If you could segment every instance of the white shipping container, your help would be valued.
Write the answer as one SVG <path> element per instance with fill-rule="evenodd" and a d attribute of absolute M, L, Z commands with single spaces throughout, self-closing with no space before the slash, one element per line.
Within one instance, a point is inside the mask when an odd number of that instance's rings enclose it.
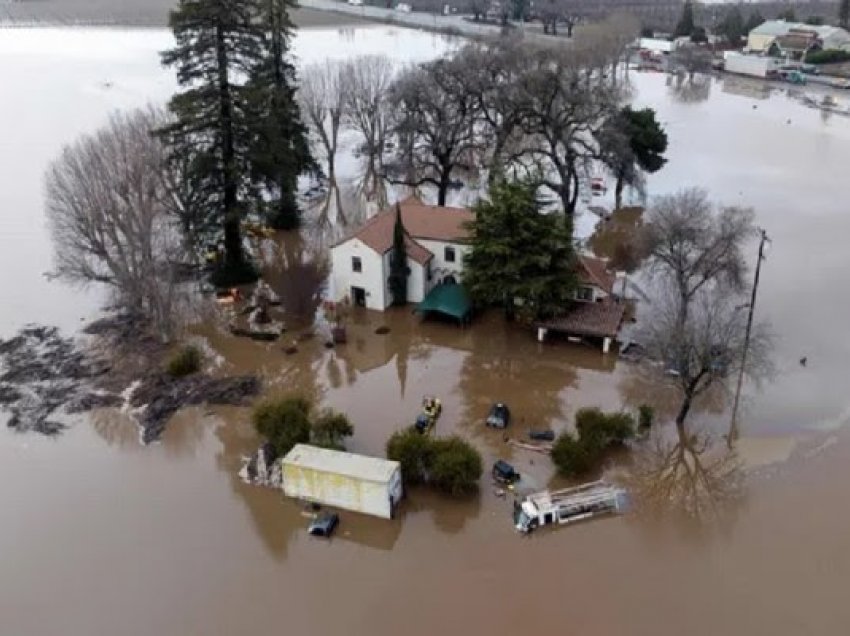
<path fill-rule="evenodd" d="M 283 490 L 287 496 L 385 518 L 392 518 L 403 493 L 400 464 L 394 461 L 321 448 L 299 443 L 283 458 Z"/>
<path fill-rule="evenodd" d="M 730 51 L 725 53 L 724 58 L 724 70 L 728 72 L 755 77 L 765 78 L 778 71 L 781 65 L 781 61 L 774 58 L 754 55 L 748 55 Z"/>

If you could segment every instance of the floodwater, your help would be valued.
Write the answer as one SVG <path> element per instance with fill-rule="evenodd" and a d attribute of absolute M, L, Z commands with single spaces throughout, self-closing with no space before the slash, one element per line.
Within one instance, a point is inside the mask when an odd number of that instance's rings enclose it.
<path fill-rule="evenodd" d="M 419 490 L 410 494 L 401 518 L 391 523 L 344 513 L 339 533 L 329 544 L 306 536 L 302 511 L 279 493 L 242 484 L 236 475 L 242 456 L 257 445 L 246 409 L 190 409 L 176 416 L 159 444 L 141 448 L 134 425 L 114 412 L 99 412 L 55 440 L 0 430 L 0 499 L 4 512 L 0 535 L 0 634 L 233 634 L 280 628 L 292 634 L 520 633 L 535 629 L 580 635 L 846 633 L 850 618 L 844 592 L 850 573 L 850 513 L 844 503 L 850 462 L 850 432 L 841 428 L 850 413 L 842 366 L 850 348 L 844 335 L 848 256 L 841 243 L 850 228 L 843 204 L 842 166 L 850 165 L 850 120 L 823 117 L 782 93 L 761 100 L 762 89 L 717 81 L 696 91 L 668 86 L 663 75 L 632 75 L 637 101 L 657 108 L 670 133 L 669 165 L 649 181 L 650 195 L 703 184 L 723 203 L 753 206 L 775 244 L 763 268 L 757 315 L 770 318 L 777 334 L 777 377 L 760 391 L 747 391 L 742 450 L 749 472 L 737 464 L 705 489 L 722 494 L 725 480 L 744 478 L 744 497 L 727 500 L 719 496 L 701 522 L 639 510 L 634 515 L 521 538 L 511 529 L 509 501 L 498 498 L 484 479 L 480 497 L 454 503 Z M 455 431 L 473 440 L 489 462 L 499 456 L 514 462 L 533 488 L 552 481 L 548 459 L 512 448 L 480 423 L 492 400 L 505 400 L 513 407 L 516 436 L 530 427 L 564 428 L 580 406 L 632 407 L 648 400 L 669 413 L 669 397 L 631 368 L 594 350 L 557 342 L 544 346 L 490 314 L 465 331 L 445 322 L 421 323 L 406 310 L 351 314 L 348 345 L 327 351 L 320 335 L 305 339 L 317 301 L 309 247 L 289 239 L 269 279 L 286 296 L 290 332 L 274 345 L 236 340 L 210 324 L 201 331 L 231 371 L 252 369 L 264 375 L 271 394 L 298 391 L 349 414 L 356 428 L 350 449 L 380 455 L 389 433 L 411 423 L 423 394 L 439 394 L 445 406 L 438 433 Z M 157 67 L 156 51 L 167 45 L 168 35 L 157 31 L 41 31 L 0 32 L 0 72 L 9 86 L 0 105 L 0 230 L 0 279 L 9 299 L 0 315 L 0 334 L 6 335 L 29 320 L 58 324 L 70 330 L 95 311 L 100 298 L 47 282 L 40 274 L 51 266 L 41 212 L 41 173 L 63 143 L 101 123 L 111 109 L 165 99 L 172 87 L 170 76 Z M 296 50 L 304 61 L 384 48 L 421 60 L 449 45 L 434 35 L 382 28 L 300 33 Z M 723 395 L 700 406 L 694 423 L 722 422 Z M 295 342 L 299 351 L 287 356 L 282 350 Z M 57 47 L 40 47 L 48 37 Z"/>

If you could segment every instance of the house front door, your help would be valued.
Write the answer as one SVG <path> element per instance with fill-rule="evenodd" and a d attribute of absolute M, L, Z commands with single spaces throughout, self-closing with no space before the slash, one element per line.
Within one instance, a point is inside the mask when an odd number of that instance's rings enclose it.
<path fill-rule="evenodd" d="M 364 307 L 366 306 L 366 297 L 365 288 L 357 287 L 351 286 L 351 295 L 352 301 L 355 306 Z"/>

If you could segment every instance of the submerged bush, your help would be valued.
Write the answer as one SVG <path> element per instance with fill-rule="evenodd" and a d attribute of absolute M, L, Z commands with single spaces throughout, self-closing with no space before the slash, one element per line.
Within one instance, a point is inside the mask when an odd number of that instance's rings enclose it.
<path fill-rule="evenodd" d="M 572 434 L 565 432 L 559 436 L 554 444 L 551 455 L 553 461 L 562 475 L 568 477 L 580 476 L 589 472 L 596 466 L 597 454 L 595 449 L 575 438 Z"/>
<path fill-rule="evenodd" d="M 202 354 L 199 348 L 193 345 L 185 345 L 173 354 L 166 364 L 166 372 L 171 376 L 176 378 L 188 376 L 200 370 L 202 359 Z"/>
<path fill-rule="evenodd" d="M 635 421 L 632 416 L 624 412 L 606 413 L 597 408 L 588 408 L 577 411 L 576 419 L 577 438 L 569 432 L 562 433 L 555 442 L 552 452 L 552 458 L 560 473 L 567 477 L 581 476 L 595 469 L 610 449 L 621 445 L 634 436 Z"/>
<path fill-rule="evenodd" d="M 272 446 L 276 456 L 286 455 L 296 444 L 309 442 L 311 430 L 310 413 L 311 406 L 308 400 L 300 397 L 285 397 L 287 398 L 267 400 L 257 405 L 253 410 L 252 419 L 257 432 L 266 438 Z"/>
<path fill-rule="evenodd" d="M 282 398 L 267 400 L 254 407 L 252 418 L 256 431 L 268 440 L 272 446 L 276 456 L 285 455 L 298 443 L 310 443 L 320 447 L 338 450 L 345 450 L 344 438 L 352 436 L 355 429 L 346 415 L 331 409 L 326 409 L 314 414 L 311 401 L 299 396 L 290 396 Z"/>
<path fill-rule="evenodd" d="M 475 491 L 483 470 L 481 456 L 469 443 L 457 436 L 436 440 L 432 443 L 434 448 L 433 461 L 430 472 L 430 481 L 436 488 L 454 496 L 462 496 Z"/>
<path fill-rule="evenodd" d="M 433 462 L 433 455 L 434 451 L 432 439 L 421 434 L 411 427 L 404 430 L 395 432 L 388 440 L 386 446 L 386 454 L 388 459 L 400 462 L 403 481 L 407 485 L 414 485 L 423 483 L 427 480 L 428 472 Z"/>
<path fill-rule="evenodd" d="M 820 64 L 837 63 L 850 61 L 850 52 L 840 49 L 825 49 L 827 50 L 811 51 L 806 54 L 805 61 L 806 63 L 815 64 Z"/>
<path fill-rule="evenodd" d="M 345 414 L 329 409 L 325 409 L 319 413 L 311 425 L 311 439 L 313 444 L 325 448 L 340 450 L 345 450 L 343 438 L 352 436 L 354 431 L 353 425 Z"/>
<path fill-rule="evenodd" d="M 450 495 L 461 496 L 475 491 L 483 470 L 482 458 L 476 449 L 463 439 L 457 436 L 441 439 L 436 439 L 420 433 L 411 427 L 393 434 L 388 440 L 386 450 L 388 459 L 400 462 L 403 480 L 406 485 L 428 484 Z"/>

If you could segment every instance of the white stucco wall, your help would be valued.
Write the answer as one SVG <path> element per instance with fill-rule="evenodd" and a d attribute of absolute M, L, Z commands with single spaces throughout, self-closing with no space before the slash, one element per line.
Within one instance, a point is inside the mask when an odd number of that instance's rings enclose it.
<path fill-rule="evenodd" d="M 444 276 L 453 275 L 460 282 L 463 271 L 463 260 L 466 254 L 471 251 L 471 247 L 467 244 L 446 242 L 422 239 L 417 239 L 418 242 L 434 254 L 434 257 L 431 262 L 432 273 L 433 275 L 432 286 L 438 284 Z M 449 246 L 455 248 L 455 262 L 451 263 L 445 261 L 445 247 Z"/>
<path fill-rule="evenodd" d="M 407 299 L 409 303 L 417 303 L 422 301 L 430 288 L 426 279 L 425 267 L 417 262 L 407 258 L 407 265 L 410 272 L 408 276 L 407 287 Z M 392 303 L 392 295 L 389 284 L 391 250 L 384 255 L 384 269 L 385 275 L 383 283 L 385 304 L 381 309 L 385 309 Z"/>
<path fill-rule="evenodd" d="M 346 297 L 351 295 L 351 287 L 361 287 L 366 290 L 366 307 L 370 309 L 379 310 L 385 309 L 387 305 L 386 277 L 381 256 L 360 241 L 355 238 L 331 248 L 331 277 L 330 292 L 332 300 L 339 301 Z M 353 271 L 351 259 L 356 256 L 361 258 L 362 271 L 358 273 Z"/>

